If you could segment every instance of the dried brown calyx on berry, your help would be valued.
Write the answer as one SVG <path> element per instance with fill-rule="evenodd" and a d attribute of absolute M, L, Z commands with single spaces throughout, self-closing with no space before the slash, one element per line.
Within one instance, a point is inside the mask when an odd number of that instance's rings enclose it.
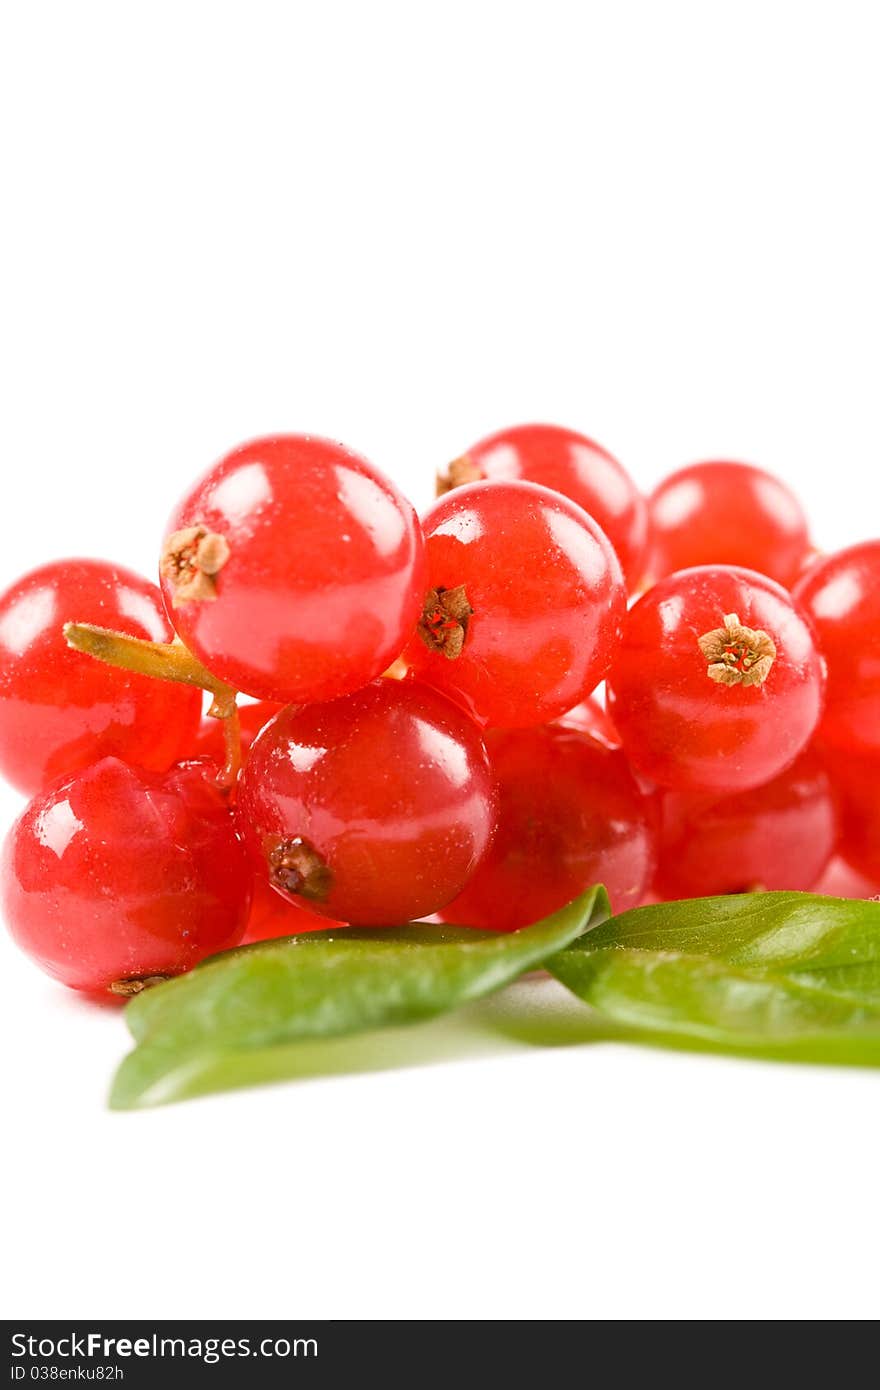
<path fill-rule="evenodd" d="M 168 581 L 172 591 L 172 603 L 175 608 L 192 601 L 214 601 L 217 596 L 216 578 L 228 562 L 231 553 L 229 544 L 225 537 L 200 524 L 179 530 L 168 537 L 160 563 L 161 573 Z"/>
<path fill-rule="evenodd" d="M 444 472 L 439 472 L 436 477 L 436 496 L 440 497 L 460 486 L 483 480 L 483 475 L 480 469 L 468 456 L 464 455 L 452 461 Z"/>
<path fill-rule="evenodd" d="M 467 633 L 469 621 L 474 611 L 468 600 L 465 585 L 460 585 L 451 589 L 440 587 L 427 591 L 422 617 L 417 630 L 422 640 L 429 649 L 439 652 L 449 660 L 456 660 L 461 654 Z"/>
<path fill-rule="evenodd" d="M 737 613 L 724 616 L 724 626 L 705 633 L 698 640 L 699 647 L 707 662 L 707 674 L 710 679 L 722 685 L 760 686 L 766 679 L 777 656 L 777 649 L 774 641 L 765 630 L 748 628 L 741 623 Z"/>
<path fill-rule="evenodd" d="M 332 873 L 323 857 L 302 837 L 281 840 L 272 846 L 267 855 L 271 883 L 289 893 L 316 901 L 327 899 L 333 883 Z"/>
<path fill-rule="evenodd" d="M 170 977 L 163 974 L 149 976 L 135 977 L 127 977 L 112 982 L 109 986 L 109 990 L 112 994 L 126 998 L 134 997 L 145 990 L 167 981 Z"/>

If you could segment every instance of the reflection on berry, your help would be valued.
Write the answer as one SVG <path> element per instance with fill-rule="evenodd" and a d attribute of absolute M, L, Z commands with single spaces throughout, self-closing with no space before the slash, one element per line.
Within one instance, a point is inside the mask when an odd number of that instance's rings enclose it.
<path fill-rule="evenodd" d="M 607 538 L 582 510 L 559 494 L 529 483 L 476 483 L 449 492 L 424 517 L 430 586 L 418 635 L 405 653 L 417 676 L 464 703 L 482 725 L 506 727 L 537 725 L 559 716 L 589 694 L 604 677 L 619 635 L 625 609 L 625 592 L 619 564 Z"/>
<path fill-rule="evenodd" d="M 600 527 L 613 546 L 631 589 L 642 580 L 648 527 L 647 503 L 621 464 L 606 450 L 585 436 L 567 428 L 542 423 L 510 427 L 485 438 L 470 447 L 438 480 L 441 494 L 460 484 L 482 480 L 532 482 L 559 492 L 584 509 Z"/>
<path fill-rule="evenodd" d="M 609 709 L 632 765 L 640 774 L 662 786 L 733 793 L 767 782 L 789 765 L 809 742 L 821 714 L 824 686 L 824 666 L 807 619 L 783 588 L 760 574 L 721 565 L 687 570 L 666 578 L 643 596 L 630 611 L 608 681 Z"/>
<path fill-rule="evenodd" d="M 105 756 L 117 756 L 148 769 L 165 770 L 188 752 L 201 714 L 200 692 L 106 666 L 66 646 L 62 626 L 69 620 L 92 623 L 152 641 L 167 642 L 173 637 L 157 587 L 126 568 L 100 561 L 73 559 L 51 563 L 22 577 L 0 597 L 0 773 L 17 788 L 29 795 Z"/>
<path fill-rule="evenodd" d="M 205 956 L 237 944 L 243 935 L 250 905 L 252 873 L 223 796 L 213 781 L 213 764 L 186 763 L 164 774 L 144 772 L 109 757 L 64 781 L 30 803 L 7 837 L 2 861 L 2 896 L 6 920 L 17 943 L 48 973 L 77 990 L 135 992 L 144 981 L 185 971 Z"/>
<path fill-rule="evenodd" d="M 862 754 L 880 753 L 880 541 L 872 541 L 829 555 L 811 566 L 793 592 L 813 623 L 827 664 L 828 682 L 824 715 L 819 730 L 819 738 L 831 748 Z"/>
<path fill-rule="evenodd" d="M 780 479 L 761 469 L 741 463 L 717 461 L 691 465 L 668 476 L 649 498 L 652 549 L 648 568 L 653 580 L 694 566 L 727 564 L 758 571 L 787 586 L 793 583 L 800 574 L 810 547 L 807 522 L 797 498 Z"/>
<path fill-rule="evenodd" d="M 283 710 L 254 742 L 242 776 L 237 812 L 243 834 L 264 875 L 293 900 L 321 915 L 361 925 L 394 925 L 433 913 L 458 893 L 483 856 L 494 829 L 496 804 L 488 761 L 479 730 L 465 712 L 437 692 L 414 681 L 379 680 L 355 694 L 331 702 Z"/>
<path fill-rule="evenodd" d="M 759 890 L 808 890 L 813 888 L 832 858 L 838 835 L 837 811 L 828 775 L 815 754 L 808 752 L 768 784 L 734 795 L 666 791 L 661 798 L 661 839 L 656 887 L 661 896 L 670 899 Z"/>
<path fill-rule="evenodd" d="M 326 931 L 336 927 L 343 929 L 345 924 L 339 923 L 311 911 L 300 903 L 293 902 L 273 889 L 263 877 L 258 875 L 255 879 L 252 905 L 242 944 L 250 944 L 258 941 L 285 937 L 312 931 Z"/>
<path fill-rule="evenodd" d="M 283 435 L 254 441 L 228 454 L 191 489 L 173 513 L 162 555 L 161 576 L 168 610 L 183 641 L 212 672 L 237 690 L 269 701 L 300 702 L 328 699 L 356 689 L 380 675 L 400 653 L 415 626 L 426 590 L 422 538 L 413 508 L 387 479 L 362 457 L 336 443 L 310 436 Z"/>
<path fill-rule="evenodd" d="M 656 816 L 652 800 L 637 786 L 622 752 L 563 720 L 556 724 L 528 730 L 489 731 L 487 745 L 499 795 L 499 826 L 484 860 L 461 894 L 442 911 L 446 920 L 485 929 L 512 930 L 539 919 L 563 906 L 595 883 L 604 883 L 616 913 L 638 905 L 652 878 L 656 848 Z"/>

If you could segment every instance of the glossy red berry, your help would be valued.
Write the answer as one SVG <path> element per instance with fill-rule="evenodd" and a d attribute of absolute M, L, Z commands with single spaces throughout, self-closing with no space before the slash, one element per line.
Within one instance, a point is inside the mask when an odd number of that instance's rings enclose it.
<path fill-rule="evenodd" d="M 477 442 L 440 477 L 441 490 L 463 483 L 481 480 L 533 482 L 560 492 L 583 508 L 595 520 L 612 543 L 630 587 L 635 587 L 642 578 L 648 529 L 647 502 L 618 461 L 600 445 L 573 430 L 553 425 L 528 424 L 504 429 Z"/>
<path fill-rule="evenodd" d="M 222 794 L 212 780 L 212 764 L 183 764 L 164 774 L 148 773 L 109 757 L 65 780 L 30 803 L 6 839 L 2 863 L 2 899 L 6 921 L 17 944 L 53 977 L 78 990 L 134 992 L 141 980 L 180 973 L 207 955 L 239 943 L 250 907 L 252 872 Z"/>
<path fill-rule="evenodd" d="M 242 754 L 246 754 L 257 736 L 274 715 L 284 707 L 280 704 L 266 701 L 240 705 L 239 713 Z M 206 716 L 202 721 L 192 742 L 190 758 L 206 757 L 213 758 L 216 763 L 223 764 L 226 754 L 222 719 Z"/>
<path fill-rule="evenodd" d="M 136 637 L 163 642 L 173 637 L 157 587 L 121 566 L 93 560 L 70 559 L 49 564 L 22 577 L 0 596 L 0 773 L 21 791 L 31 794 L 104 756 L 113 755 L 153 770 L 164 770 L 188 750 L 200 717 L 201 695 L 194 689 L 168 684 L 104 665 L 67 647 L 62 630 L 65 622 L 73 620 L 114 628 Z"/>
<path fill-rule="evenodd" d="M 301 702 L 329 699 L 360 687 L 379 675 L 398 656 L 414 628 L 424 598 L 425 574 L 421 533 L 413 508 L 369 462 L 339 444 L 315 437 L 289 435 L 257 440 L 228 454 L 197 483 L 174 512 L 164 546 L 161 570 L 166 602 L 180 636 L 206 667 L 234 688 L 266 700 Z"/>
<path fill-rule="evenodd" d="M 451 491 L 433 506 L 424 518 L 430 589 L 418 633 L 405 654 L 417 676 L 463 702 L 484 725 L 514 727 L 542 724 L 562 714 L 583 699 L 603 679 L 619 636 L 625 609 L 625 590 L 619 564 L 608 540 L 583 510 L 557 492 L 529 483 L 477 483 Z"/>
<path fill-rule="evenodd" d="M 876 885 L 880 882 L 880 753 L 862 754 L 856 758 L 842 756 L 834 750 L 825 760 L 839 799 L 841 823 L 840 854 L 848 865 Z"/>
<path fill-rule="evenodd" d="M 253 900 L 242 944 L 250 944 L 258 941 L 281 938 L 311 931 L 326 931 L 337 927 L 343 930 L 345 925 L 314 913 L 299 903 L 294 902 L 275 891 L 263 877 L 258 875 L 255 879 Z"/>
<path fill-rule="evenodd" d="M 609 676 L 609 710 L 634 769 L 656 783 L 684 790 L 710 790 L 731 793 L 768 782 L 790 764 L 811 739 L 822 709 L 825 670 L 807 618 L 784 589 L 762 575 L 731 567 L 702 567 L 671 575 L 645 594 L 628 613 L 623 638 Z"/>
<path fill-rule="evenodd" d="M 819 895 L 855 899 L 869 899 L 878 900 L 878 881 L 860 873 L 839 856 L 835 856 L 814 888 L 815 893 Z"/>
<path fill-rule="evenodd" d="M 495 822 L 495 797 L 487 756 L 477 727 L 459 707 L 418 682 L 381 680 L 339 701 L 283 710 L 254 742 L 239 785 L 238 818 L 251 851 L 274 886 L 313 911 L 359 925 L 394 925 L 435 912 L 459 892 L 486 850 Z"/>
<path fill-rule="evenodd" d="M 705 565 L 733 565 L 761 572 L 786 586 L 796 581 L 810 549 L 808 524 L 798 499 L 782 481 L 766 471 L 744 463 L 717 461 L 689 465 L 666 478 L 649 498 L 652 545 L 649 572 L 655 580 L 682 569 Z"/>
<path fill-rule="evenodd" d="M 843 752 L 866 753 L 880 752 L 880 541 L 868 541 L 815 561 L 795 589 L 795 596 L 813 622 L 827 664 L 828 682 L 825 710 L 818 734 L 822 742 Z"/>
<path fill-rule="evenodd" d="M 829 778 L 816 755 L 808 751 L 784 772 L 765 785 L 732 795 L 667 791 L 662 795 L 659 865 L 655 883 L 658 894 L 667 899 L 767 890 L 809 890 L 818 882 L 831 860 L 838 837 L 837 809 Z"/>
<path fill-rule="evenodd" d="M 568 728 L 577 730 L 589 735 L 591 739 L 610 750 L 622 749 L 622 740 L 608 713 L 596 699 L 591 697 L 582 702 L 569 711 L 556 722 Z"/>
<path fill-rule="evenodd" d="M 499 795 L 498 828 L 484 860 L 456 899 L 442 911 L 445 921 L 506 932 L 529 924 L 560 908 L 594 884 L 605 884 L 615 913 L 637 906 L 651 881 L 655 863 L 656 829 L 652 799 L 642 793 L 630 772 L 625 756 L 582 730 L 562 723 L 538 728 L 488 732 L 486 741 Z"/>

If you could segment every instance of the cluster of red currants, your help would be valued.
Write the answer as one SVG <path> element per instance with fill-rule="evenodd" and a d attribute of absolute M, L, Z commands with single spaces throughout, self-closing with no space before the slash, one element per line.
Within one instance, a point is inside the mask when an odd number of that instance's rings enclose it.
<path fill-rule="evenodd" d="M 509 931 L 543 916 L 602 881 L 617 912 L 660 897 L 815 885 L 835 852 L 880 883 L 880 824 L 873 787 L 880 764 L 880 540 L 822 558 L 812 549 L 800 504 L 774 476 L 740 463 L 704 463 L 677 472 L 645 499 L 613 456 L 581 435 L 553 426 L 526 426 L 505 430 L 473 447 L 438 480 L 439 499 L 421 521 L 392 484 L 361 456 L 323 438 L 278 435 L 235 449 L 200 480 L 174 511 L 160 559 L 161 589 L 108 562 L 68 560 L 31 572 L 0 597 L 0 772 L 33 799 L 8 835 L 2 860 L 2 905 L 13 936 L 49 973 L 80 990 L 128 994 L 238 943 L 341 924 L 394 924 L 433 914 L 475 927 Z"/>

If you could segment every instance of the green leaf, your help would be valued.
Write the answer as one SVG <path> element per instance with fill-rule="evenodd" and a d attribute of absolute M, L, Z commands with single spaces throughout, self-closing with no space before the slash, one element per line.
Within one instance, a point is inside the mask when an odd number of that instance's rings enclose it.
<path fill-rule="evenodd" d="M 254 945 L 214 958 L 187 975 L 144 992 L 129 1004 L 125 1015 L 138 1046 L 121 1064 L 111 1092 L 111 1107 L 122 1109 L 158 1104 L 213 1090 L 300 1074 L 297 1044 L 426 1020 L 484 996 L 544 962 L 609 914 L 605 891 L 598 887 L 543 921 L 508 936 L 418 923 L 403 928 L 315 933 Z"/>
<path fill-rule="evenodd" d="M 771 892 L 687 900 L 641 907 L 606 921 L 575 949 L 596 950 L 606 946 L 712 956 L 741 965 L 819 973 L 834 969 L 880 965 L 880 902 L 825 897 L 799 892 Z"/>
<path fill-rule="evenodd" d="M 667 1039 L 688 1038 L 713 1047 L 761 1056 L 880 1065 L 880 903 L 792 893 L 771 893 L 696 900 L 641 908 L 611 920 L 546 964 L 548 969 L 581 999 L 616 1024 Z"/>

